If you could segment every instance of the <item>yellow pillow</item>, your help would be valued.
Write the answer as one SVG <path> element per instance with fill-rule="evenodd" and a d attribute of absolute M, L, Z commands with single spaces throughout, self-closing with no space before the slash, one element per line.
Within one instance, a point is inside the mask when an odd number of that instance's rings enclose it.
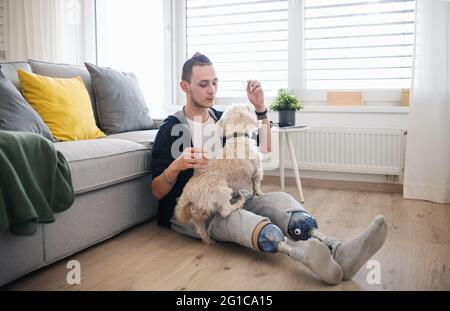
<path fill-rule="evenodd" d="M 23 95 L 26 99 L 38 113 L 47 125 L 55 138 L 59 141 L 82 140 L 93 139 L 106 136 L 96 125 L 89 96 L 81 77 L 76 77 L 67 79 L 57 78 L 52 78 L 29 73 L 19 69 L 18 74 Z"/>

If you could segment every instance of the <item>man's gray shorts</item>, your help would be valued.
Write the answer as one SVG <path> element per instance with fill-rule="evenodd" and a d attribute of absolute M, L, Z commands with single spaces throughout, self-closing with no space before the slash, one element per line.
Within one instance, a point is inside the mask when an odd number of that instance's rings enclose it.
<path fill-rule="evenodd" d="M 243 208 L 235 211 L 227 217 L 223 218 L 220 214 L 216 214 L 209 218 L 207 222 L 207 229 L 211 238 L 217 241 L 221 241 L 234 242 L 244 246 L 258 250 L 257 240 L 260 230 L 267 224 L 272 222 L 283 230 L 284 234 L 287 235 L 287 229 L 290 218 L 291 212 L 304 210 L 303 206 L 287 193 L 283 192 L 272 192 L 259 197 L 255 197 L 247 195 L 247 199 Z M 178 223 L 173 216 L 171 220 L 171 228 L 179 233 L 199 239 L 200 238 L 195 231 L 193 225 L 189 223 L 185 225 Z"/>

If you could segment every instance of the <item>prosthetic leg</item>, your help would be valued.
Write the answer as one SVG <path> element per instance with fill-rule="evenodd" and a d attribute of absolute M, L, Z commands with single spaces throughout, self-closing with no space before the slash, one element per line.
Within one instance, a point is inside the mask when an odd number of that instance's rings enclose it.
<path fill-rule="evenodd" d="M 279 227 L 271 223 L 269 223 L 262 228 L 258 236 L 258 246 L 261 251 L 272 253 L 280 252 L 286 254 L 294 260 L 301 262 L 310 269 L 325 282 L 332 285 L 337 284 L 342 280 L 343 273 L 341 268 L 333 259 L 328 249 L 325 245 L 314 239 L 298 242 L 302 244 L 299 244 L 292 246 L 287 243 L 287 238 Z"/>
<path fill-rule="evenodd" d="M 318 225 L 316 219 L 306 211 L 296 211 L 291 213 L 291 217 L 288 226 L 288 233 L 294 241 L 303 240 L 307 240 L 311 237 L 317 238 L 321 242 L 325 237 L 318 229 Z"/>
<path fill-rule="evenodd" d="M 291 214 L 287 230 L 290 237 L 295 241 L 304 241 L 313 238 L 327 246 L 336 262 L 340 265 L 343 271 L 343 280 L 349 280 L 356 274 L 369 258 L 379 250 L 384 243 L 387 236 L 387 225 L 384 218 L 381 214 L 375 218 L 366 230 L 355 237 L 347 241 L 341 241 L 331 237 L 326 236 L 319 231 L 316 220 L 307 211 L 293 211 Z"/>

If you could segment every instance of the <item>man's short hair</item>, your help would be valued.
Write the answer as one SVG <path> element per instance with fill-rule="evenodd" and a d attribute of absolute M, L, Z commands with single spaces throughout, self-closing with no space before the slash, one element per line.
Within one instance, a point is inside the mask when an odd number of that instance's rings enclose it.
<path fill-rule="evenodd" d="M 191 81 L 192 74 L 192 70 L 194 66 L 203 66 L 212 65 L 212 63 L 208 57 L 198 52 L 197 52 L 189 59 L 184 63 L 182 71 L 182 80 L 187 82 L 190 83 Z"/>

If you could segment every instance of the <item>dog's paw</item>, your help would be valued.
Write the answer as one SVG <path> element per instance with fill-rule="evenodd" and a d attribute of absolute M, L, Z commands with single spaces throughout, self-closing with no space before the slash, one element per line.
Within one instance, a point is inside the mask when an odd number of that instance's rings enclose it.
<path fill-rule="evenodd" d="M 202 239 L 203 243 L 207 245 L 212 245 L 216 243 L 216 241 L 212 239 L 208 238 L 204 239 Z"/>
<path fill-rule="evenodd" d="M 264 195 L 264 193 L 263 192 L 258 190 L 259 191 L 254 191 L 253 195 L 257 197 L 260 197 Z"/>
<path fill-rule="evenodd" d="M 237 207 L 234 209 L 239 209 L 243 207 L 246 201 L 245 197 L 243 197 L 238 201 L 237 201 L 235 205 Z"/>
<path fill-rule="evenodd" d="M 221 217 L 225 218 L 229 216 L 231 214 L 231 210 L 222 208 L 219 212 L 219 213 L 221 216 Z M 237 201 L 233 204 L 234 205 Z"/>

